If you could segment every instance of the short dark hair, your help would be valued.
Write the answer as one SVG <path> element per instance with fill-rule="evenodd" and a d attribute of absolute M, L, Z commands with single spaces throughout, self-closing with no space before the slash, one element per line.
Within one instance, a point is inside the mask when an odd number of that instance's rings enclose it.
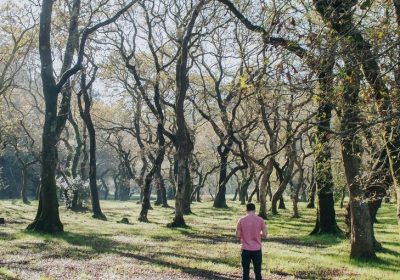
<path fill-rule="evenodd" d="M 249 211 L 255 211 L 255 204 L 252 203 L 248 203 L 246 206 L 246 210 Z"/>

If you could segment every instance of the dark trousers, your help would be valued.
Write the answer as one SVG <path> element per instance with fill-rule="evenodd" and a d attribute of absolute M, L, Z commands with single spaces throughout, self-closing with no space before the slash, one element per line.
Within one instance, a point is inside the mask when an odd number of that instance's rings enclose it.
<path fill-rule="evenodd" d="M 250 262 L 252 262 L 256 280 L 261 280 L 262 278 L 261 274 L 262 254 L 261 250 L 256 251 L 242 250 L 241 253 L 241 260 L 243 272 L 243 280 L 247 280 L 249 279 L 250 267 Z"/>

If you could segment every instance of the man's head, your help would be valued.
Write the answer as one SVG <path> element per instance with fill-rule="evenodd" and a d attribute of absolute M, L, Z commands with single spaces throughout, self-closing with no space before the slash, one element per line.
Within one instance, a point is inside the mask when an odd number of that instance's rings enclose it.
<path fill-rule="evenodd" d="M 246 206 L 247 213 L 248 212 L 254 212 L 255 210 L 255 204 L 251 203 L 248 203 Z"/>

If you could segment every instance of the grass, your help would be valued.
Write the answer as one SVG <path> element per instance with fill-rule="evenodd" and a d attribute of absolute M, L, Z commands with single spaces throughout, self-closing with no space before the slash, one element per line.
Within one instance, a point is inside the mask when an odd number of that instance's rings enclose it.
<path fill-rule="evenodd" d="M 183 229 L 167 229 L 166 224 L 172 220 L 173 209 L 157 208 L 149 212 L 150 223 L 141 223 L 137 221 L 140 206 L 133 201 L 127 202 L 102 201 L 103 212 L 107 215 L 108 221 L 93 220 L 90 213 L 75 213 L 61 208 L 61 216 L 66 232 L 52 236 L 23 231 L 35 215 L 37 204 L 25 205 L 18 201 L 0 200 L 0 215 L 6 219 L 6 225 L 0 227 L 0 279 L 221 279 L 240 279 L 240 269 L 239 246 L 234 237 L 234 231 L 237 219 L 243 214 L 243 207 L 236 202 L 229 202 L 230 209 L 213 209 L 211 202 L 195 203 L 193 207 L 193 214 L 186 217 L 186 221 L 191 227 Z M 290 210 L 281 210 L 280 215 L 268 219 L 269 238 L 263 245 L 263 274 L 270 279 L 399 279 L 400 271 L 400 237 L 395 218 L 395 206 L 385 204 L 378 214 L 379 222 L 376 226 L 376 237 L 382 242 L 384 249 L 378 253 L 378 260 L 373 262 L 359 262 L 349 260 L 349 240 L 330 236 L 308 236 L 314 225 L 315 211 L 300 204 L 301 218 L 292 220 Z M 130 224 L 116 223 L 124 217 L 128 217 Z M 343 221 L 343 211 L 338 209 L 338 220 Z"/>

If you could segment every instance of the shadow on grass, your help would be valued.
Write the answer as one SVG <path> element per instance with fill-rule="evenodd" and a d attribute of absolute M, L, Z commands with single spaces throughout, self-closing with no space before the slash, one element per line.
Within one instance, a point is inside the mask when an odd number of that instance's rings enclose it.
<path fill-rule="evenodd" d="M 325 248 L 336 245 L 342 242 L 346 239 L 340 236 L 330 235 L 311 236 L 307 235 L 301 235 L 303 236 L 292 237 L 270 237 L 265 241 L 269 242 L 280 243 L 278 244 L 297 246 L 301 247 L 320 248 Z M 203 242 L 209 244 L 232 243 L 236 243 L 238 242 L 234 234 L 232 228 L 232 233 L 225 234 L 221 232 L 230 230 L 227 228 L 216 226 L 211 226 L 210 228 L 213 232 L 199 232 L 191 228 L 176 228 L 172 230 L 179 231 L 181 235 L 185 236 L 188 238 Z M 161 241 L 178 240 L 177 237 L 164 236 L 160 235 L 150 237 L 155 240 Z M 215 232 L 219 232 L 221 234 L 216 235 Z"/>
<path fill-rule="evenodd" d="M 213 235 L 212 234 L 208 235 L 204 233 L 197 233 L 197 232 L 180 229 L 181 234 L 193 239 L 207 243 L 211 244 L 224 243 L 233 243 L 237 242 L 237 238 L 232 235 L 225 234 Z"/>
<path fill-rule="evenodd" d="M 346 275 L 351 277 L 351 279 L 358 279 L 354 277 L 358 276 L 358 274 L 347 270 L 342 268 L 333 268 L 335 269 L 329 268 L 316 267 L 312 270 L 299 270 L 292 273 L 289 273 L 284 271 L 280 269 L 273 269 L 272 268 L 271 273 L 283 276 L 293 277 L 293 279 L 333 279 L 337 276 L 339 275 L 343 276 Z"/>
<path fill-rule="evenodd" d="M 16 239 L 15 234 L 6 232 L 0 232 L 0 239 L 5 240 L 10 240 L 8 241 L 14 240 Z"/>
<path fill-rule="evenodd" d="M 372 267 L 381 269 L 385 271 L 387 271 L 400 272 L 398 258 L 394 261 L 390 261 L 379 258 L 375 259 L 369 260 L 350 260 L 350 263 L 355 266 L 360 267 Z"/>
<path fill-rule="evenodd" d="M 66 257 L 79 260 L 94 258 L 99 254 L 109 253 L 124 257 L 131 258 L 148 263 L 176 269 L 193 276 L 204 277 L 208 279 L 215 279 L 219 280 L 232 279 L 236 279 L 236 277 L 215 272 L 211 270 L 190 267 L 176 263 L 163 260 L 159 257 L 166 256 L 170 256 L 178 258 L 185 258 L 197 261 L 211 262 L 225 264 L 232 266 L 232 262 L 222 261 L 219 259 L 196 257 L 173 253 L 165 253 L 161 252 L 147 257 L 148 252 L 144 251 L 145 248 L 149 249 L 149 245 L 136 245 L 129 243 L 120 242 L 103 237 L 95 233 L 88 235 L 68 232 L 52 235 L 41 234 L 37 233 L 27 232 L 27 234 L 43 238 L 45 242 L 39 243 L 24 244 L 18 245 L 21 249 L 30 249 L 36 251 L 48 251 L 52 254 L 44 256 L 47 258 L 64 258 Z M 73 248 L 58 248 L 57 252 L 52 251 L 55 245 L 54 240 L 62 240 L 71 245 L 90 248 L 91 250 L 80 249 L 75 247 Z M 185 232 L 185 229 L 178 229 L 182 232 Z"/>
<path fill-rule="evenodd" d="M 383 226 L 392 225 L 397 225 L 397 223 L 396 219 L 391 218 L 387 218 L 382 217 L 378 218 L 379 223 L 377 224 L 379 225 L 385 225 Z"/>
<path fill-rule="evenodd" d="M 399 251 L 395 251 L 388 248 L 382 247 L 384 248 L 382 248 L 377 252 L 382 253 L 389 254 L 399 258 L 399 264 L 400 262 L 400 253 Z M 399 269 L 400 271 L 400 268 Z"/>
<path fill-rule="evenodd" d="M 382 234 L 396 234 L 396 231 L 395 230 L 391 231 L 385 230 L 377 229 L 376 228 L 375 233 Z"/>
<path fill-rule="evenodd" d="M 238 259 L 234 261 L 226 259 L 217 258 L 209 257 L 204 257 L 192 254 L 187 255 L 185 254 L 179 254 L 171 252 L 161 252 L 160 255 L 172 257 L 181 258 L 185 258 L 201 262 L 211 262 L 215 264 L 223 264 L 232 267 L 232 269 L 236 270 L 238 269 L 240 265 L 239 260 L 239 253 L 238 255 Z"/>
<path fill-rule="evenodd" d="M 292 237 L 271 237 L 267 238 L 267 242 L 273 242 L 285 245 L 290 245 L 295 246 L 315 248 L 326 248 L 340 243 L 346 238 L 332 235 L 322 235 L 320 236 L 314 236 Z"/>
<path fill-rule="evenodd" d="M 174 241 L 178 240 L 177 239 L 168 235 L 163 235 L 159 234 L 161 235 L 156 235 L 148 236 L 152 239 L 156 241 L 163 242 Z"/>
<path fill-rule="evenodd" d="M 384 245 L 395 246 L 400 246 L 400 243 L 398 242 L 393 242 L 383 241 L 383 245 L 386 246 Z"/>
<path fill-rule="evenodd" d="M 204 269 L 198 268 L 193 268 L 185 266 L 175 263 L 159 259 L 155 256 L 147 256 L 124 252 L 120 254 L 122 256 L 136 259 L 140 261 L 165 267 L 174 268 L 172 269 L 180 270 L 185 273 L 189 274 L 196 277 L 203 277 L 207 279 L 223 280 L 234 279 L 240 279 L 238 275 L 228 275 Z"/>
<path fill-rule="evenodd" d="M 52 246 L 55 246 L 54 241 L 57 240 L 62 240 L 74 246 L 83 247 L 88 247 L 93 251 L 85 251 L 83 257 L 87 257 L 91 255 L 107 253 L 114 253 L 120 248 L 133 251 L 137 250 L 141 250 L 144 246 L 136 245 L 130 243 L 126 243 L 117 241 L 101 236 L 97 233 L 89 234 L 82 234 L 69 232 L 65 232 L 51 235 L 38 233 L 27 231 L 26 233 L 30 235 L 38 237 L 44 239 L 45 243 L 36 243 L 30 244 L 41 250 L 46 249 L 50 251 Z M 76 248 L 72 248 L 72 250 L 77 250 Z M 21 246 L 27 246 L 26 245 L 19 245 Z"/>

